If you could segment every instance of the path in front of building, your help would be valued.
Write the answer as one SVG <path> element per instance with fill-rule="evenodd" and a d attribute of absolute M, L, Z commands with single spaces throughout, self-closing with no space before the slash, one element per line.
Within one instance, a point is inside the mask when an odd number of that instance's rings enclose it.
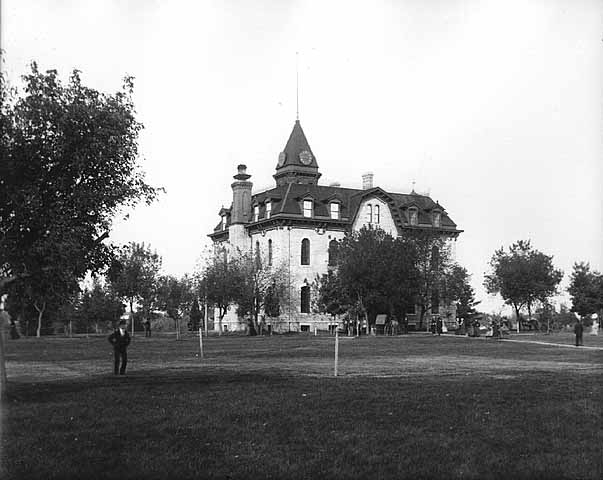
<path fill-rule="evenodd" d="M 500 339 L 505 342 L 526 343 L 545 345 L 560 347 L 585 349 L 592 350 L 603 350 L 603 347 L 589 346 L 583 346 L 577 347 L 571 344 L 563 344 L 548 342 L 533 340 L 518 340 L 507 338 Z M 491 340 L 493 337 L 487 337 L 483 336 L 477 337 L 470 337 L 463 335 L 442 335 L 442 336 L 454 338 L 468 338 L 484 340 Z"/>

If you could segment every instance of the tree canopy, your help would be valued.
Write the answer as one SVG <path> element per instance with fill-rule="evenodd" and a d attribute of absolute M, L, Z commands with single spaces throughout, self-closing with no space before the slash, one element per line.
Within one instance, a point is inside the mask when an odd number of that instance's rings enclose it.
<path fill-rule="evenodd" d="M 485 276 L 484 285 L 489 293 L 500 293 L 504 301 L 514 307 L 518 320 L 522 309 L 527 306 L 530 317 L 534 305 L 539 302 L 544 303 L 557 292 L 557 287 L 563 276 L 563 271 L 554 268 L 552 256 L 548 256 L 532 247 L 530 241 L 521 240 L 512 244 L 506 252 L 502 247 L 496 250 L 490 261 L 491 272 Z"/>
<path fill-rule="evenodd" d="M 592 315 L 593 313 L 603 314 L 603 276 L 600 272 L 591 270 L 589 263 L 580 262 L 574 264 L 569 286 L 568 291 L 572 299 L 572 310 L 582 316 Z"/>
<path fill-rule="evenodd" d="M 112 255 L 112 246 L 106 243 L 114 217 L 122 207 L 132 206 L 141 201 L 152 202 L 159 191 L 146 183 L 138 164 L 138 135 L 143 125 L 136 120 L 132 98 L 133 80 L 126 77 L 122 90 L 114 94 L 106 94 L 83 85 L 79 71 L 74 70 L 66 83 L 62 82 L 56 70 L 41 72 L 34 62 L 30 72 L 23 76 L 24 88 L 22 94 L 7 85 L 4 77 L 0 76 L 0 248 L 0 290 L 4 290 L 9 282 L 16 281 L 22 284 L 17 290 L 24 301 L 32 302 L 41 316 L 48 303 L 60 301 L 78 289 L 78 282 L 88 272 L 98 272 L 109 265 Z"/>
<path fill-rule="evenodd" d="M 132 313 L 135 302 L 141 307 L 144 315 L 148 315 L 157 301 L 158 281 L 162 260 L 160 256 L 148 246 L 143 243 L 132 242 L 120 248 L 108 272 L 108 277 L 114 291 L 122 298 L 127 301 Z M 134 331 L 134 324 L 132 320 L 132 331 Z"/>

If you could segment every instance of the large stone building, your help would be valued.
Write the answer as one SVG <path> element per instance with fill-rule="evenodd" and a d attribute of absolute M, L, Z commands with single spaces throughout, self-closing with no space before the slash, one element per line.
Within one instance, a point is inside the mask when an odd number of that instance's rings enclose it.
<path fill-rule="evenodd" d="M 244 251 L 261 251 L 271 264 L 284 264 L 289 278 L 291 303 L 282 309 L 280 319 L 268 319 L 269 327 L 274 331 L 300 331 L 329 328 L 329 317 L 310 312 L 311 285 L 316 276 L 326 273 L 332 260 L 329 256 L 330 244 L 344 237 L 346 232 L 369 226 L 382 229 L 395 237 L 410 229 L 434 229 L 453 240 L 460 232 L 443 207 L 429 197 L 412 192 L 408 194 L 387 192 L 373 185 L 373 174 L 362 175 L 362 189 L 345 188 L 336 184 L 320 185 L 318 164 L 298 119 L 283 150 L 279 155 L 274 176 L 276 184 L 274 188 L 254 194 L 245 165 L 240 165 L 232 183 L 233 199 L 231 207 L 219 210 L 220 221 L 210 236 L 215 244 Z M 231 310 L 222 323 L 227 330 L 243 330 L 246 325 L 236 317 L 235 308 Z"/>

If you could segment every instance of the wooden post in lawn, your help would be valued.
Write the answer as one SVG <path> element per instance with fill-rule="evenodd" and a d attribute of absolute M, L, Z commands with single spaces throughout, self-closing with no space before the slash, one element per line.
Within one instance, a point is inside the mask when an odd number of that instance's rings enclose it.
<path fill-rule="evenodd" d="M 5 301 L 7 296 L 5 293 L 4 295 L 0 296 L 0 400 L 3 400 L 5 398 L 7 386 L 7 378 L 5 366 L 4 339 L 4 331 L 9 322 L 8 315 L 4 310 Z"/>
<path fill-rule="evenodd" d="M 203 339 L 202 341 L 203 334 L 202 329 L 203 328 L 199 327 L 199 336 L 200 354 L 200 358 L 202 359 L 204 358 L 203 347 Z"/>
<path fill-rule="evenodd" d="M 335 348 L 334 369 L 334 376 L 337 377 L 338 375 L 338 357 L 339 343 L 338 326 L 336 327 L 335 344 Z"/>
<path fill-rule="evenodd" d="M 204 304 L 205 302 L 204 311 L 204 320 L 205 332 L 206 338 L 208 335 L 208 313 L 207 296 L 205 296 Z"/>

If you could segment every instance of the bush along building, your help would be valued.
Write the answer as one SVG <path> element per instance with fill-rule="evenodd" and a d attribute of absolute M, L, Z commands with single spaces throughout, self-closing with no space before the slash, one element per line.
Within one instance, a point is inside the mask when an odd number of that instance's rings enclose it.
<path fill-rule="evenodd" d="M 233 199 L 231 207 L 220 209 L 220 222 L 209 236 L 217 249 L 223 250 L 226 255 L 235 255 L 239 252 L 254 252 L 270 265 L 280 265 L 286 273 L 288 294 L 282 299 L 278 318 L 264 315 L 267 330 L 277 332 L 327 330 L 333 326 L 332 317 L 312 312 L 312 284 L 318 275 L 324 275 L 333 264 L 332 246 L 349 232 L 365 227 L 381 229 L 395 237 L 414 229 L 432 229 L 453 242 L 461 232 L 442 206 L 427 196 L 417 194 L 414 190 L 409 194 L 387 192 L 373 185 L 373 174 L 362 175 L 362 189 L 345 188 L 336 184 L 322 185 L 318 183 L 321 176 L 316 159 L 298 119 L 283 150 L 279 155 L 274 176 L 276 187 L 252 195 L 252 183 L 246 165 L 239 165 L 232 185 Z M 225 330 L 246 330 L 247 322 L 237 318 L 236 308 L 230 308 L 222 323 Z M 449 318 L 454 317 L 454 308 L 440 305 L 438 313 Z M 413 314 L 409 312 L 409 322 L 413 324 Z"/>

